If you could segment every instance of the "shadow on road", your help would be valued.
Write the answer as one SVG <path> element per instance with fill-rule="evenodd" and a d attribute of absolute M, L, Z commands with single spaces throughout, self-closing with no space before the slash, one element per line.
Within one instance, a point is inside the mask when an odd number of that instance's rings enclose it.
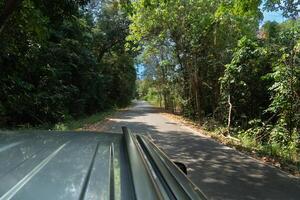
<path fill-rule="evenodd" d="M 179 124 L 169 121 L 161 115 L 159 110 L 154 108 L 143 102 L 138 102 L 133 108 L 111 119 L 109 124 L 105 130 L 109 132 L 121 132 L 121 126 L 126 126 L 136 133 L 145 134 L 151 137 L 154 141 L 171 159 L 183 162 L 187 165 L 189 178 L 211 199 L 235 199 L 239 200 L 246 199 L 250 200 L 255 199 L 285 200 L 300 199 L 300 179 L 290 176 L 284 172 L 270 166 L 261 163 L 237 151 L 216 142 L 209 138 L 202 137 L 194 134 L 184 128 Z"/>

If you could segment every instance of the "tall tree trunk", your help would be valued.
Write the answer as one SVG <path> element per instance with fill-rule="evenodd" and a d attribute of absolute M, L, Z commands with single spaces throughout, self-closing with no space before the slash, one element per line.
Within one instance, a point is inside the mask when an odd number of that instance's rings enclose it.
<path fill-rule="evenodd" d="M 161 92 L 159 92 L 159 103 L 160 109 L 162 106 L 162 101 Z"/>
<path fill-rule="evenodd" d="M 163 92 L 164 105 L 164 109 L 167 110 L 168 109 L 167 102 L 167 97 L 166 92 Z"/>
<path fill-rule="evenodd" d="M 196 106 L 199 123 L 201 123 L 202 118 L 201 103 L 199 92 L 199 84 L 197 79 L 196 77 L 194 90 L 195 94 Z"/>

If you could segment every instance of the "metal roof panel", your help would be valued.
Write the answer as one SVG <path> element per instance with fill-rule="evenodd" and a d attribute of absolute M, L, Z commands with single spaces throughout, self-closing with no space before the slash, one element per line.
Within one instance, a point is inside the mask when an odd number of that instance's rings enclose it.
<path fill-rule="evenodd" d="M 125 199 L 141 199 L 145 200 L 150 199 L 178 199 L 183 196 L 187 199 L 203 199 L 205 198 L 192 184 L 182 185 L 190 182 L 168 158 L 153 144 L 143 137 L 133 135 L 125 127 L 124 134 L 101 133 L 91 132 L 59 132 L 45 131 L 23 132 L 0 132 L 0 200 L 13 199 L 36 200 L 65 199 Z M 175 191 L 176 195 L 172 195 Z"/>

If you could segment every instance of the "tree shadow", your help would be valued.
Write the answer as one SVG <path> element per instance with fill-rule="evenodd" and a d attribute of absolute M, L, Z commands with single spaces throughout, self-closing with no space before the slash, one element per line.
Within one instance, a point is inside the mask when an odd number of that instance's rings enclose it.
<path fill-rule="evenodd" d="M 256 199 L 285 199 L 300 199 L 300 179 L 294 177 L 271 166 L 262 163 L 254 159 L 235 150 L 218 143 L 207 137 L 202 137 L 182 128 L 180 124 L 168 121 L 167 119 L 158 114 L 160 111 L 142 102 L 138 104 L 127 112 L 121 113 L 118 117 L 112 117 L 110 126 L 105 130 L 108 132 L 121 132 L 121 126 L 127 126 L 133 133 L 145 134 L 151 138 L 171 159 L 185 163 L 188 168 L 188 177 L 207 195 L 209 199 L 245 199 L 249 200 Z"/>

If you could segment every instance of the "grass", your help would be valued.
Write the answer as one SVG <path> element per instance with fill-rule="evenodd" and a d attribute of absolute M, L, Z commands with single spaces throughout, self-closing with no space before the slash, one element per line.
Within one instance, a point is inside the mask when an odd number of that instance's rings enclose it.
<path fill-rule="evenodd" d="M 296 176 L 300 176 L 300 162 L 299 149 L 295 148 L 290 148 L 290 146 L 284 147 L 280 145 L 275 143 L 269 144 L 263 144 L 256 142 L 255 138 L 247 136 L 242 133 L 237 133 L 232 135 L 235 137 L 227 137 L 222 134 L 225 128 L 220 127 L 222 128 L 216 129 L 212 131 L 206 131 L 211 137 L 220 142 L 235 149 L 247 154 L 255 158 L 264 162 L 272 165 Z"/>
<path fill-rule="evenodd" d="M 111 115 L 115 112 L 116 112 L 116 109 L 109 109 L 111 110 L 103 111 L 104 112 L 94 114 L 90 116 L 74 120 L 67 120 L 69 121 L 59 123 L 53 126 L 52 130 L 64 131 L 71 130 L 80 130 L 86 126 L 97 123 L 100 121 L 104 120 L 107 117 Z"/>
<path fill-rule="evenodd" d="M 283 148 L 282 146 L 274 144 L 267 144 L 263 145 L 255 141 L 255 139 L 250 137 L 245 134 L 241 133 L 231 134 L 234 136 L 228 137 L 224 136 L 223 132 L 226 132 L 226 127 L 222 126 L 223 125 L 217 123 L 213 120 L 208 120 L 202 125 L 194 121 L 184 117 L 183 116 L 170 113 L 162 113 L 170 118 L 180 122 L 188 126 L 193 128 L 198 131 L 227 146 L 229 146 L 248 155 L 264 162 L 272 165 L 296 176 L 300 176 L 300 156 L 298 150 L 295 148 Z"/>
<path fill-rule="evenodd" d="M 32 130 L 32 131 L 39 130 L 50 130 L 63 131 L 80 130 L 85 127 L 89 125 L 94 124 L 100 122 L 117 111 L 119 109 L 115 108 L 114 108 L 101 112 L 88 116 L 82 117 L 78 119 L 69 119 L 65 121 L 57 123 L 58 124 L 44 124 L 36 126 L 32 126 L 28 124 L 12 127 L 5 127 L 0 129 L 1 130 L 14 131 L 18 131 L 27 130 L 25 131 Z"/>
<path fill-rule="evenodd" d="M 24 130 L 28 131 L 33 130 L 31 131 L 40 130 L 47 130 L 62 131 L 66 131 L 81 130 L 91 125 L 98 123 L 102 121 L 108 117 L 119 111 L 128 109 L 129 107 L 133 105 L 133 101 L 132 103 L 128 105 L 123 107 L 118 107 L 116 106 L 112 108 L 89 116 L 85 116 L 78 119 L 69 118 L 62 122 L 60 122 L 56 124 L 47 124 L 47 123 L 36 126 L 33 126 L 29 124 L 25 124 L 17 126 L 11 127 L 6 127 L 0 128 L 0 130 L 7 131 L 20 131 Z"/>
<path fill-rule="evenodd" d="M 300 159 L 299 150 L 295 145 L 291 144 L 284 146 L 277 143 L 269 143 L 263 144 L 256 142 L 254 138 L 244 136 L 243 134 L 239 134 L 238 136 L 240 140 L 241 147 L 242 147 L 244 151 L 251 152 L 255 152 L 255 156 L 259 158 L 264 161 L 274 165 L 275 166 L 295 175 L 300 176 Z"/>

